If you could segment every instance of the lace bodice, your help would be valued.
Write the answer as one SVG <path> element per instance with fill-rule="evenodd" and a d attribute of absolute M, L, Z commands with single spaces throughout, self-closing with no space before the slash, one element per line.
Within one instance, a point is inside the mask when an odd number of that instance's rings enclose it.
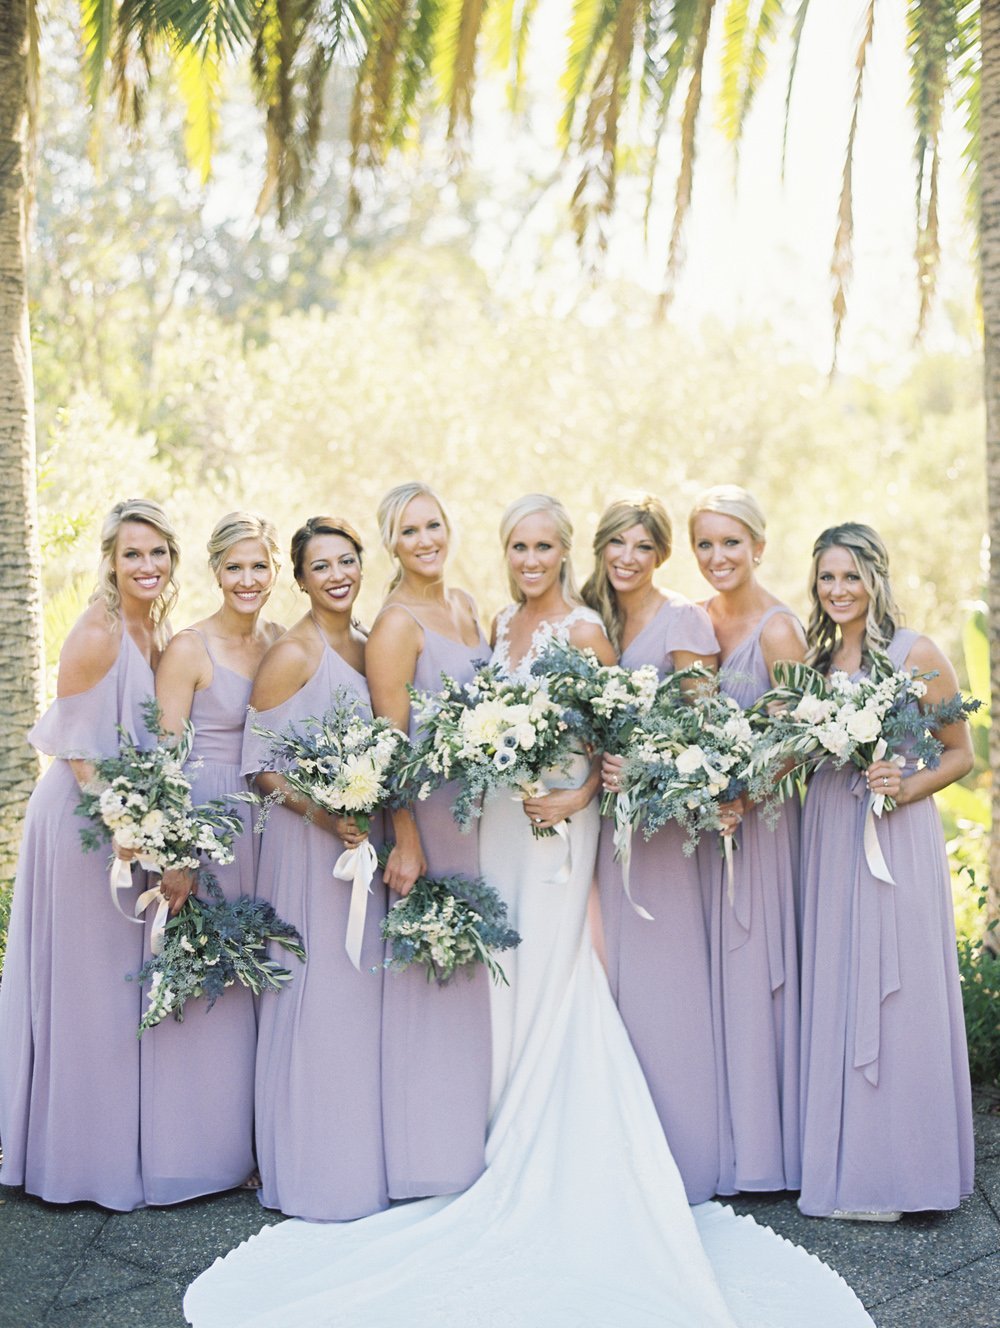
<path fill-rule="evenodd" d="M 534 631 L 528 649 L 516 665 L 512 666 L 510 658 L 509 625 L 520 604 L 509 604 L 499 614 L 496 621 L 496 641 L 491 660 L 492 666 L 505 676 L 524 680 L 531 676 L 531 667 L 551 642 L 556 641 L 566 643 L 572 626 L 581 622 L 588 622 L 603 627 L 600 615 L 584 605 L 577 605 L 560 619 L 543 621 Z"/>

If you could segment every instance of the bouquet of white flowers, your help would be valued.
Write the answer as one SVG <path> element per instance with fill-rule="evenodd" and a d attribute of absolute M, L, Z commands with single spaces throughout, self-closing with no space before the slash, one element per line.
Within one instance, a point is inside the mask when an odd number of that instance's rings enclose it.
<path fill-rule="evenodd" d="M 120 847 L 133 850 L 143 869 L 159 873 L 172 868 L 198 869 L 203 857 L 222 865 L 233 861 L 233 839 L 244 828 L 240 816 L 217 799 L 195 806 L 191 796 L 191 784 L 183 768 L 191 749 L 195 731 L 188 721 L 177 739 L 163 731 L 158 704 L 152 698 L 142 705 L 147 727 L 157 744 L 146 751 L 138 746 L 121 726 L 118 756 L 94 760 L 95 776 L 81 792 L 76 811 L 93 823 L 79 831 L 84 848 L 95 849 L 112 838 Z M 115 857 L 111 869 L 111 895 L 116 908 L 121 911 L 116 892 L 131 884 L 131 865 Z"/>
<path fill-rule="evenodd" d="M 258 995 L 267 990 L 280 991 L 293 974 L 267 955 L 266 946 L 271 940 L 303 961 L 306 955 L 298 931 L 278 917 L 268 902 L 243 896 L 228 904 L 210 874 L 203 872 L 199 881 L 209 897 L 189 896 L 176 916 L 166 922 L 160 950 L 130 979 L 149 983 L 148 1003 L 138 1028 L 138 1037 L 169 1014 L 182 1023 L 186 1001 L 204 994 L 209 1011 L 223 991 L 238 981 Z"/>
<path fill-rule="evenodd" d="M 959 692 L 944 702 L 922 708 L 917 704 L 926 694 L 926 682 L 933 677 L 895 669 L 885 655 L 875 654 L 871 674 L 854 679 L 840 670 L 827 676 L 804 664 L 784 662 L 775 665 L 776 686 L 759 699 L 754 708 L 764 738 L 757 758 L 770 764 L 794 763 L 777 788 L 785 796 L 797 785 L 804 771 L 831 761 L 838 768 L 849 762 L 862 771 L 883 758 L 905 764 L 897 749 L 909 739 L 912 758 L 920 765 L 934 768 L 943 749 L 934 732 L 941 726 L 954 723 L 978 709 L 980 701 L 964 699 Z M 873 797 L 875 815 L 894 808 L 894 800 L 880 794 Z"/>
<path fill-rule="evenodd" d="M 271 741 L 270 757 L 288 785 L 323 810 L 355 820 L 361 830 L 368 832 L 371 817 L 381 805 L 396 801 L 397 773 L 410 740 L 387 719 L 358 712 L 357 699 L 343 688 L 334 694 L 330 707 L 321 718 L 310 718 L 279 733 L 252 724 L 252 732 Z M 350 959 L 359 972 L 367 900 L 377 864 L 375 849 L 367 841 L 341 854 L 332 868 L 335 878 L 353 881 L 345 945 Z"/>
<path fill-rule="evenodd" d="M 152 699 L 142 706 L 148 729 L 157 739 L 156 745 L 146 751 L 138 746 L 121 726 L 118 756 L 94 760 L 95 777 L 82 791 L 76 810 L 95 824 L 80 831 L 84 848 L 93 849 L 113 838 L 123 848 L 134 850 L 143 869 L 160 872 L 170 868 L 198 868 L 201 854 L 222 865 L 233 861 L 232 839 L 243 830 L 240 816 L 217 799 L 195 807 L 191 798 L 191 784 L 183 769 L 193 744 L 194 728 L 186 721 L 181 735 L 175 739 L 163 732 L 158 704 Z"/>
<path fill-rule="evenodd" d="M 506 975 L 494 956 L 496 952 L 516 947 L 522 938 L 508 926 L 506 905 L 494 889 L 481 879 L 455 875 L 435 878 L 419 877 L 409 892 L 388 911 L 381 928 L 383 938 L 391 943 L 392 953 L 385 966 L 395 971 L 403 971 L 412 964 L 422 964 L 427 970 L 427 977 L 443 984 L 450 980 L 458 969 L 481 962 L 486 965 L 494 981 L 507 983 Z"/>
<path fill-rule="evenodd" d="M 445 675 L 441 692 L 425 694 L 410 690 L 419 733 L 411 758 L 404 764 L 402 783 L 420 783 L 419 797 L 426 797 L 430 789 L 455 780 L 461 786 L 453 804 L 454 817 L 464 830 L 481 812 L 481 796 L 497 787 L 510 787 L 526 798 L 545 792 L 542 774 L 554 768 L 565 768 L 580 746 L 563 717 L 562 707 L 550 698 L 540 680 L 504 679 L 492 667 L 483 667 L 463 686 Z M 531 827 L 536 835 L 551 835 L 555 830 Z"/>

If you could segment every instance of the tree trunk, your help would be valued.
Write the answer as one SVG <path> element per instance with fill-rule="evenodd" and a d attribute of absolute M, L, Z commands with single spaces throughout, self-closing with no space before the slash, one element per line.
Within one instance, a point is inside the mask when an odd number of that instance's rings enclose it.
<path fill-rule="evenodd" d="M 1000 904 L 1000 0 L 984 0 L 980 7 L 982 50 L 980 152 L 981 210 L 980 225 L 981 281 L 984 323 L 987 485 L 990 558 L 988 593 L 992 721 L 990 740 L 990 761 L 992 772 L 992 829 L 990 855 L 990 916 L 997 917 Z"/>
<path fill-rule="evenodd" d="M 41 700 L 40 561 L 36 512 L 33 396 L 27 298 L 29 0 L 0 0 L 0 612 L 3 646 L 0 650 L 0 875 L 5 875 L 15 849 L 23 810 L 37 775 L 37 760 L 24 735 L 37 716 Z"/>

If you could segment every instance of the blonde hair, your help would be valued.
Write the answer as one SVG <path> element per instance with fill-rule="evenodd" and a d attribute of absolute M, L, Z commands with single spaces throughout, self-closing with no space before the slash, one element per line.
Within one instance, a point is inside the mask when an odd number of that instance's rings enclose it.
<path fill-rule="evenodd" d="M 176 534 L 161 506 L 151 500 L 140 498 L 121 500 L 113 506 L 102 523 L 100 539 L 100 555 L 95 588 L 89 602 L 103 602 L 107 613 L 113 618 L 117 616 L 121 605 L 121 597 L 114 566 L 117 542 L 121 526 L 127 522 L 138 522 L 149 526 L 163 536 L 170 558 L 170 571 L 166 586 L 153 602 L 150 615 L 157 644 L 165 644 L 165 623 L 178 598 L 179 588 L 176 576 L 180 555 Z"/>
<path fill-rule="evenodd" d="M 206 544 L 210 569 L 218 581 L 226 553 L 238 542 L 249 539 L 257 540 L 264 545 L 275 573 L 281 568 L 281 555 L 277 540 L 277 533 L 274 524 L 260 515 L 244 511 L 234 511 L 221 518 L 214 527 Z"/>
<path fill-rule="evenodd" d="M 581 590 L 584 603 L 600 614 L 609 638 L 616 650 L 620 651 L 624 620 L 624 615 L 608 575 L 604 553 L 611 540 L 637 524 L 643 526 L 655 548 L 658 567 L 668 559 L 672 550 L 672 522 L 663 504 L 656 496 L 644 495 L 616 500 L 609 504 L 600 518 L 593 540 L 594 569 Z"/>
<path fill-rule="evenodd" d="M 828 670 L 837 642 L 837 628 L 820 604 L 817 586 L 819 563 L 823 554 L 832 548 L 843 548 L 851 554 L 869 601 L 862 646 L 862 664 L 871 667 L 871 649 L 885 652 L 902 620 L 901 612 L 895 600 L 889 579 L 888 553 L 882 540 L 875 530 L 864 524 L 849 522 L 825 529 L 817 539 L 813 547 L 809 592 L 812 606 L 807 631 L 807 661 L 822 672 Z"/>
<path fill-rule="evenodd" d="M 762 508 L 750 492 L 736 484 L 724 484 L 708 488 L 699 496 L 691 510 L 688 521 L 689 541 L 694 544 L 694 520 L 701 512 L 714 513 L 727 516 L 738 521 L 747 528 L 754 542 L 764 543 L 766 539 L 766 521 Z"/>
<path fill-rule="evenodd" d="M 570 556 L 572 547 L 573 526 L 566 508 L 557 498 L 541 493 L 530 493 L 510 504 L 502 515 L 499 530 L 501 546 L 506 560 L 509 541 L 513 531 L 520 522 L 530 516 L 537 514 L 547 515 L 553 520 L 564 555 L 560 566 L 559 581 L 561 592 L 569 604 L 581 603 L 581 595 L 577 586 Z M 508 585 L 513 600 L 519 603 L 525 603 L 525 596 L 507 564 Z"/>
<path fill-rule="evenodd" d="M 414 481 L 395 486 L 384 495 L 377 508 L 377 518 L 381 542 L 394 564 L 394 573 L 387 588 L 387 594 L 397 587 L 403 576 L 403 570 L 395 551 L 401 533 L 406 508 L 413 499 L 422 496 L 429 498 L 438 506 L 448 537 L 452 536 L 452 525 L 447 509 L 438 494 L 428 485 L 422 482 Z"/>

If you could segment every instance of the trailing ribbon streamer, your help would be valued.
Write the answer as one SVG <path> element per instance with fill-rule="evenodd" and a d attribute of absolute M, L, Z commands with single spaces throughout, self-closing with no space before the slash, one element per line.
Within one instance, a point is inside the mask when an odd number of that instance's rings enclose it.
<path fill-rule="evenodd" d="M 883 855 L 876 828 L 875 817 L 880 814 L 884 805 L 884 795 L 869 794 L 865 814 L 863 840 L 867 866 L 873 877 L 891 885 L 896 884 Z"/>
<path fill-rule="evenodd" d="M 732 840 L 732 835 L 721 835 L 722 845 L 726 867 L 728 899 L 730 906 L 734 906 L 734 846 Z"/>
<path fill-rule="evenodd" d="M 132 887 L 131 861 L 123 860 L 116 855 L 112 857 L 109 876 L 110 893 L 112 902 L 116 910 L 124 917 L 131 922 L 141 922 L 141 919 L 134 917 L 122 907 L 119 901 L 119 892 Z"/>
<path fill-rule="evenodd" d="M 633 899 L 630 888 L 630 869 L 632 849 L 631 796 L 625 792 L 618 792 L 615 802 L 615 822 L 614 845 L 616 855 L 621 863 L 622 869 L 623 888 L 629 903 L 638 916 L 644 920 L 653 921 L 653 916 Z"/>
<path fill-rule="evenodd" d="M 133 921 L 142 921 L 144 913 L 153 902 L 158 902 L 158 907 L 154 919 L 150 939 L 150 951 L 153 956 L 160 954 L 163 948 L 164 929 L 168 918 L 169 901 L 163 894 L 159 885 L 142 892 L 136 902 Z"/>
<path fill-rule="evenodd" d="M 334 878 L 353 881 L 345 943 L 346 952 L 356 970 L 361 971 L 361 956 L 368 896 L 371 892 L 371 885 L 377 865 L 377 855 L 369 840 L 365 838 L 356 848 L 343 851 L 333 867 Z"/>

